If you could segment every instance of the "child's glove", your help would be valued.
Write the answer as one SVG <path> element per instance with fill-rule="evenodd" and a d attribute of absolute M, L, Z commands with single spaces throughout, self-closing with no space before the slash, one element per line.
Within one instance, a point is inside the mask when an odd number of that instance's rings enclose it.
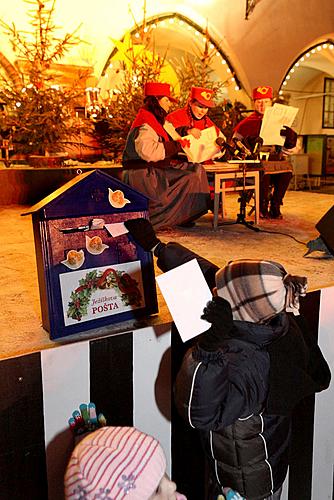
<path fill-rule="evenodd" d="M 151 223 L 147 219 L 143 218 L 139 218 L 135 219 L 130 219 L 125 221 L 124 224 L 135 241 L 138 244 L 146 251 L 151 251 L 157 244 L 161 243 L 157 237 L 155 233 L 154 229 Z"/>
<path fill-rule="evenodd" d="M 223 490 L 225 497 L 226 500 L 245 500 L 245 498 L 235 491 L 230 488 L 224 488 Z"/>
<path fill-rule="evenodd" d="M 79 406 L 79 411 L 77 410 L 73 411 L 72 415 L 68 421 L 70 428 L 75 436 L 77 436 L 91 432 L 95 430 L 100 427 L 104 427 L 106 424 L 106 419 L 102 413 L 97 416 L 96 411 L 96 407 L 94 403 L 90 402 L 88 405 L 84 403 Z"/>
<path fill-rule="evenodd" d="M 234 328 L 232 312 L 229 302 L 220 297 L 213 297 L 213 298 L 204 309 L 203 314 L 201 317 L 213 325 L 211 327 L 200 335 L 198 343 L 199 347 L 207 351 L 213 351 L 217 350 L 222 346 L 225 339 L 229 337 Z"/>

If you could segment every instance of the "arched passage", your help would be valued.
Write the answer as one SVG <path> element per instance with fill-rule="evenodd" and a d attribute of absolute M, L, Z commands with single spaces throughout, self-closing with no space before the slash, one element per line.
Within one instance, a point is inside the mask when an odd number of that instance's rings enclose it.
<path fill-rule="evenodd" d="M 143 33 L 151 33 L 150 47 L 159 54 L 163 56 L 175 72 L 182 71 L 182 65 L 198 61 L 205 50 L 209 55 L 211 76 L 213 80 L 224 82 L 224 97 L 233 101 L 247 99 L 246 95 L 238 76 L 230 60 L 222 49 L 220 41 L 211 36 L 207 27 L 202 27 L 183 15 L 176 13 L 165 13 L 135 25 L 129 32 L 134 46 L 137 40 L 142 38 Z M 104 90 L 111 90 L 117 88 L 121 80 L 121 67 L 119 63 L 119 50 L 116 46 L 109 56 L 103 69 L 99 85 Z"/>

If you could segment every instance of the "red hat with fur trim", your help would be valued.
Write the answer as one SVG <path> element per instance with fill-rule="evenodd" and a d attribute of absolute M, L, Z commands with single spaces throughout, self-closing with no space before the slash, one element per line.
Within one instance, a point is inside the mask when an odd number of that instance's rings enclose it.
<path fill-rule="evenodd" d="M 198 101 L 200 104 L 206 107 L 210 108 L 215 106 L 215 104 L 212 99 L 214 92 L 212 89 L 203 88 L 201 87 L 192 87 L 191 90 L 190 99 Z"/>
<path fill-rule="evenodd" d="M 260 86 L 253 89 L 253 100 L 261 99 L 265 99 L 269 98 L 272 99 L 273 97 L 273 91 L 272 87 L 268 86 Z"/>
<path fill-rule="evenodd" d="M 171 96 L 171 92 L 170 85 L 167 83 L 155 82 L 147 82 L 144 88 L 144 92 L 145 96 L 166 97 L 168 97 L 171 101 L 176 103 L 178 102 L 175 98 Z"/>

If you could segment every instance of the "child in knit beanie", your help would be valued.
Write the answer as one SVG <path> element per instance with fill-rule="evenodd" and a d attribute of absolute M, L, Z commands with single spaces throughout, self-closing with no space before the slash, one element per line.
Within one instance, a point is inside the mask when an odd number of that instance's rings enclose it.
<path fill-rule="evenodd" d="M 75 448 L 72 454 L 65 473 L 65 499 L 70 500 L 170 500 L 187 500 L 185 496 L 181 495 L 177 492 L 175 483 L 170 480 L 166 474 L 166 458 L 160 443 L 153 437 L 142 432 L 133 427 L 103 427 L 87 435 Z"/>

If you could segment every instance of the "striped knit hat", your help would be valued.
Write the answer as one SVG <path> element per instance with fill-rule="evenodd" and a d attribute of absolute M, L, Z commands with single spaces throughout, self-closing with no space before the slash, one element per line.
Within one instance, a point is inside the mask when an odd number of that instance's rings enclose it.
<path fill-rule="evenodd" d="M 75 448 L 70 459 L 65 475 L 65 498 L 73 500 L 116 500 L 120 499 L 133 500 L 147 500 L 155 491 L 166 470 L 166 460 L 162 447 L 156 439 L 132 427 L 104 427 L 93 432 L 81 441 Z"/>
<path fill-rule="evenodd" d="M 248 321 L 255 323 L 266 323 L 277 314 L 283 311 L 292 312 L 297 316 L 299 313 L 299 296 L 306 295 L 307 283 L 307 278 L 289 275 L 281 264 L 272 261 L 258 260 L 239 260 L 233 261 L 216 273 L 216 285 L 219 296 L 227 300 L 231 304 L 234 320 Z"/>

